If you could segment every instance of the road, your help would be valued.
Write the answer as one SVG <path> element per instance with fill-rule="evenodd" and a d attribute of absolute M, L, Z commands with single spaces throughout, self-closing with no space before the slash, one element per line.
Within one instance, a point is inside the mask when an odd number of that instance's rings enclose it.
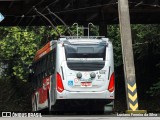
<path fill-rule="evenodd" d="M 11 118 L 7 117 L 1 117 L 0 120 L 4 120 L 2 119 L 7 120 L 7 119 L 16 120 L 24 120 L 22 119 L 29 120 L 129 120 L 127 119 L 132 120 L 138 120 L 136 119 L 145 120 L 160 120 L 160 113 L 156 114 L 150 114 L 150 116 L 158 115 L 157 116 L 159 117 L 125 117 L 123 116 L 128 116 L 128 114 L 114 114 L 98 115 L 77 115 L 73 114 L 63 115 L 42 115 L 42 117 L 22 117 L 24 118 L 20 117 L 9 117 Z"/>
<path fill-rule="evenodd" d="M 12 120 L 129 120 L 127 119 L 132 120 L 138 120 L 136 119 L 145 120 L 160 120 L 160 117 L 109 117 L 95 116 L 71 116 L 73 117 L 69 116 L 64 116 L 60 117 L 54 116 L 56 117 L 48 117 L 34 118 L 19 118 L 21 117 L 17 118 L 16 117 L 10 118 L 0 118 L 2 120 L 9 120 L 7 119 Z"/>

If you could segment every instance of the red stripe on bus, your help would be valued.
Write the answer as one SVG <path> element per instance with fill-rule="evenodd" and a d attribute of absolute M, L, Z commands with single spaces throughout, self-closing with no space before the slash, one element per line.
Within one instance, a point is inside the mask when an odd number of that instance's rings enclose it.
<path fill-rule="evenodd" d="M 49 41 L 46 45 L 39 50 L 37 52 L 34 59 L 35 61 L 42 57 L 43 56 L 51 51 L 50 47 L 50 43 Z"/>

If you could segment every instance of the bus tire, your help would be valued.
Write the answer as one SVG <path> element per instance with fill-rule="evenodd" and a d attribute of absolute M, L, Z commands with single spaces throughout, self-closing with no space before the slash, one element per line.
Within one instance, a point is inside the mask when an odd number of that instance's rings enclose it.
<path fill-rule="evenodd" d="M 50 95 L 48 90 L 48 108 L 49 114 L 51 112 L 51 108 Z"/>
<path fill-rule="evenodd" d="M 112 102 L 104 106 L 104 113 L 113 113 L 114 111 L 114 101 L 112 101 Z"/>

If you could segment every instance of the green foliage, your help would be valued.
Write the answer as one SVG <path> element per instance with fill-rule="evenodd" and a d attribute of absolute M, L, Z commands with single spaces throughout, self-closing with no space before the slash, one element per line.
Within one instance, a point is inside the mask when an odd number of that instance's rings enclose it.
<path fill-rule="evenodd" d="M 132 28 L 133 48 L 134 53 L 135 63 L 137 66 L 142 66 L 138 68 L 142 71 L 136 74 L 139 76 L 140 74 L 142 78 L 144 76 L 148 77 L 147 76 L 152 78 L 152 81 L 150 85 L 150 90 L 148 90 L 148 94 L 149 93 L 152 95 L 160 95 L 160 82 L 155 82 L 158 81 L 158 76 L 160 80 L 160 60 L 159 62 L 160 56 L 160 31 L 160 25 L 143 25 L 137 24 L 139 25 L 132 25 L 131 28 Z M 121 65 L 122 65 L 122 57 L 121 44 L 120 37 L 119 26 L 117 25 L 112 25 L 108 26 L 108 37 L 113 40 L 114 54 L 114 58 L 115 68 Z M 152 83 L 154 83 L 153 85 L 152 87 Z"/>
<path fill-rule="evenodd" d="M 0 78 L 0 90 L 1 88 L 0 95 L 0 111 L 17 111 L 26 112 L 31 111 L 31 96 L 32 92 L 31 85 L 32 84 L 24 82 L 20 80 L 16 81 L 8 80 L 1 80 Z"/>
<path fill-rule="evenodd" d="M 150 86 L 150 90 L 146 92 L 152 96 L 159 96 L 160 94 L 160 82 L 156 82 L 158 83 L 153 84 L 151 88 Z M 160 80 L 160 79 L 159 78 L 159 80 Z"/>
<path fill-rule="evenodd" d="M 108 37 L 112 40 L 113 44 L 114 56 L 114 61 L 115 67 L 117 67 L 121 65 L 122 65 L 122 53 L 121 44 L 120 37 L 119 26 L 117 25 L 112 25 L 108 26 Z"/>
<path fill-rule="evenodd" d="M 28 70 L 29 65 L 31 65 L 33 58 L 37 50 L 39 49 L 45 44 L 49 41 L 58 38 L 58 36 L 54 29 L 49 26 L 45 27 L 46 26 L 43 26 L 39 27 L 29 27 L 25 28 L 21 27 L 0 27 L 1 36 L 0 37 L 0 63 L 2 63 L 8 67 L 1 73 L 1 77 L 5 79 L 17 79 L 21 80 L 26 81 L 28 74 L 29 68 Z M 63 26 L 58 26 L 57 28 L 62 35 L 64 35 L 66 31 L 64 30 L 67 29 Z M 80 34 L 82 34 L 82 30 L 80 30 Z M 71 28 L 74 29 L 75 29 L 75 27 Z"/>
<path fill-rule="evenodd" d="M 8 65 L 8 66 L 5 72 L 6 72 L 7 76 L 10 76 L 10 78 L 14 76 L 15 78 L 23 80 L 26 80 L 27 75 L 28 71 L 28 67 L 32 62 L 33 57 L 37 49 L 37 43 L 39 43 L 38 39 L 34 39 L 37 37 L 33 30 L 31 31 L 27 29 L 23 30 L 25 29 L 18 27 L 4 27 L 6 28 L 1 28 L 1 32 L 3 30 L 4 33 L 9 33 L 4 36 L 3 37 L 0 41 L 0 46 L 1 44 L 0 51 L 0 62 L 2 62 Z"/>
<path fill-rule="evenodd" d="M 54 29 L 48 26 L 47 27 L 43 26 L 40 27 L 29 27 L 25 28 L 21 27 L 0 27 L 0 30 L 2 34 L 0 37 L 0 63 L 3 63 L 8 66 L 7 67 L 3 73 L 0 73 L 3 75 L 0 77 L 4 77 L 6 79 L 17 79 L 25 81 L 27 80 L 27 78 L 29 70 L 29 65 L 33 64 L 32 63 L 32 61 L 37 50 L 39 49 L 50 40 L 57 39 L 58 36 Z M 61 34 L 64 34 L 65 31 L 63 30 L 66 29 L 62 26 L 58 26 L 57 28 Z"/>
<path fill-rule="evenodd" d="M 140 59 L 150 54 L 156 55 L 160 55 L 160 47 L 159 49 L 160 41 L 160 25 L 132 25 L 133 36 L 134 40 L 134 48 L 135 54 L 138 54 L 139 55 L 138 59 Z"/>
<path fill-rule="evenodd" d="M 133 36 L 134 42 L 133 40 L 134 53 L 136 56 L 136 61 L 143 61 L 141 66 L 144 67 L 140 69 L 142 69 L 145 76 L 151 76 L 152 79 L 151 80 L 154 84 L 151 86 L 147 93 L 149 93 L 152 95 L 157 96 L 155 95 L 160 95 L 160 83 L 158 79 L 158 76 L 160 80 L 160 60 L 159 62 L 160 56 L 160 31 L 160 25 L 153 24 L 155 25 L 132 25 L 132 30 Z"/>
<path fill-rule="evenodd" d="M 5 79 L 18 79 L 26 81 L 28 73 L 28 66 L 31 64 L 36 51 L 49 41 L 53 39 L 57 39 L 58 37 L 57 33 L 51 27 L 40 26 L 42 27 L 29 27 L 25 28 L 21 27 L 0 27 L 1 36 L 0 37 L 0 63 L 3 63 L 8 66 L 2 74 Z M 138 63 L 141 59 L 141 61 L 145 61 L 146 59 L 146 62 L 150 61 L 149 68 L 149 70 L 152 66 L 159 69 L 160 67 L 160 62 L 153 60 L 159 58 L 160 54 L 160 25 L 132 25 L 132 30 L 133 44 L 135 59 L 135 63 Z M 114 58 L 115 68 L 121 65 L 122 65 L 122 56 L 121 45 L 119 27 L 118 25 L 108 25 L 108 37 L 112 40 L 114 49 Z M 90 35 L 94 36 L 98 35 L 98 28 L 96 25 L 95 27 L 91 27 L 91 30 Z M 60 32 L 63 35 L 67 34 L 65 26 L 58 26 L 57 28 Z M 76 37 L 77 30 L 76 32 L 76 26 L 71 26 L 71 30 Z M 150 89 L 159 89 L 159 84 L 157 83 Z M 79 30 L 79 35 L 83 35 L 83 30 Z M 145 63 L 144 66 L 146 66 Z"/>

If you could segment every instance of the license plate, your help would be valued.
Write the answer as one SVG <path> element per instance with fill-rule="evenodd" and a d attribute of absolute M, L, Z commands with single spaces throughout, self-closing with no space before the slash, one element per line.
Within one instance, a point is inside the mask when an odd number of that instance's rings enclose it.
<path fill-rule="evenodd" d="M 81 87 L 92 87 L 92 83 L 90 82 L 81 82 Z"/>

